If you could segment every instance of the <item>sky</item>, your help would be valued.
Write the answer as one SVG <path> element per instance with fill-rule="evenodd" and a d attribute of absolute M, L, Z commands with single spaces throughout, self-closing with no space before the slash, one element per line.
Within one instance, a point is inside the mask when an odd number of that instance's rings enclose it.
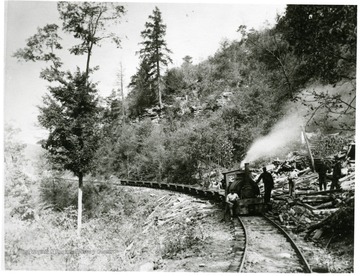
<path fill-rule="evenodd" d="M 168 67 L 180 66 L 183 58 L 187 55 L 192 56 L 194 64 L 202 61 L 214 54 L 225 39 L 237 41 L 240 37 L 236 31 L 239 25 L 245 25 L 249 28 L 261 29 L 268 23 L 273 25 L 277 14 L 283 13 L 285 9 L 285 4 L 274 5 L 256 4 L 245 4 L 230 2 L 221 3 L 217 2 L 208 2 L 194 3 L 187 1 L 187 3 L 176 2 L 164 3 L 147 2 L 139 3 L 131 2 L 123 3 L 127 11 L 120 25 L 115 30 L 122 38 L 122 48 L 118 49 L 112 43 L 105 43 L 93 51 L 92 66 L 99 65 L 100 67 L 92 79 L 98 82 L 99 91 L 101 96 L 108 96 L 114 88 L 118 87 L 118 75 L 121 62 L 123 67 L 125 94 L 131 76 L 135 74 L 139 63 L 139 57 L 135 54 L 140 48 L 139 44 L 142 40 L 140 34 L 144 29 L 145 24 L 156 5 L 162 13 L 163 21 L 167 26 L 165 39 L 168 47 L 172 52 L 171 57 L 174 62 Z M 34 144 L 41 139 L 46 137 L 46 132 L 37 125 L 38 106 L 42 104 L 42 97 L 46 94 L 48 83 L 39 78 L 40 70 L 45 67 L 46 63 L 19 62 L 11 56 L 17 49 L 25 47 L 26 39 L 36 33 L 37 28 L 51 23 L 55 23 L 61 26 L 56 7 L 56 2 L 50 1 L 7 1 L 5 7 L 5 19 L 4 34 L 5 38 L 4 107 L 4 120 L 21 129 L 21 140 L 26 143 Z M 65 52 L 62 59 L 67 68 L 73 70 L 79 65 L 80 69 L 85 67 L 86 56 L 74 57 Z M 67 50 L 74 42 L 74 39 L 64 34 L 62 42 Z"/>

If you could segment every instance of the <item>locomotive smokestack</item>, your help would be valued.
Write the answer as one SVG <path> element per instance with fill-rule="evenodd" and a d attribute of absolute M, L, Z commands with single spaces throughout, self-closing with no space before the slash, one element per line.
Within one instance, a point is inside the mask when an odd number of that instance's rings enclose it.
<path fill-rule="evenodd" d="M 249 164 L 250 163 L 245 163 L 244 168 L 245 175 L 244 179 L 244 183 L 249 184 L 250 173 Z"/>

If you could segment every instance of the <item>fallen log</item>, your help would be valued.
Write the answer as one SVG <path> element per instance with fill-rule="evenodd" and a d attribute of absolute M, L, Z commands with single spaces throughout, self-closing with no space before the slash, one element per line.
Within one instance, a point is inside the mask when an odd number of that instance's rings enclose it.
<path fill-rule="evenodd" d="M 320 215 L 320 214 L 324 216 L 324 215 L 328 215 L 328 216 L 333 214 L 337 212 L 340 208 L 332 208 L 330 209 L 314 209 L 313 212 L 314 215 Z"/>
<path fill-rule="evenodd" d="M 312 212 L 317 209 L 314 208 L 316 207 L 314 207 L 308 204 L 298 201 L 297 200 L 296 204 L 302 206 L 306 208 Z"/>
<path fill-rule="evenodd" d="M 331 200 L 303 200 L 302 202 L 313 206 L 316 205 L 323 204 L 334 201 L 330 199 Z"/>
<path fill-rule="evenodd" d="M 318 240 L 322 235 L 323 234 L 323 230 L 320 228 L 321 229 L 317 229 L 313 237 L 314 240 Z"/>
<path fill-rule="evenodd" d="M 301 197 L 300 196 L 300 200 L 317 201 L 321 201 L 332 200 L 332 197 L 328 195 L 305 195 Z"/>
<path fill-rule="evenodd" d="M 306 173 L 311 171 L 311 170 L 309 167 L 305 169 L 297 172 L 298 176 L 300 176 L 304 174 L 306 174 Z"/>
<path fill-rule="evenodd" d="M 339 221 L 339 217 L 349 217 L 349 214 L 353 216 L 354 212 L 353 214 L 354 209 L 340 208 L 335 208 L 333 209 L 328 209 L 327 211 L 331 210 L 331 214 L 329 215 L 324 219 L 317 223 L 310 226 L 305 230 L 306 232 L 305 239 L 306 239 L 310 236 L 312 232 L 318 229 L 324 228 L 325 229 L 334 229 L 335 224 L 342 233 L 346 229 L 344 229 L 338 225 Z M 314 212 L 318 212 L 320 211 L 322 212 L 324 210 L 314 210 Z"/>
<path fill-rule="evenodd" d="M 350 203 L 350 202 L 355 200 L 355 197 L 353 196 L 351 196 L 347 198 L 343 201 L 347 204 Z"/>
<path fill-rule="evenodd" d="M 344 177 L 339 179 L 339 181 L 340 183 L 353 177 L 354 179 L 355 177 L 355 173 L 352 173 Z"/>
<path fill-rule="evenodd" d="M 331 202 L 327 202 L 313 207 L 317 208 L 315 209 L 319 209 L 328 208 L 334 206 L 334 202 L 332 200 Z"/>
<path fill-rule="evenodd" d="M 273 196 L 273 199 L 276 200 L 281 200 L 286 201 L 287 199 L 282 195 L 278 195 L 280 196 Z"/>
<path fill-rule="evenodd" d="M 310 192 L 298 193 L 298 195 L 317 195 L 326 194 L 330 194 L 338 192 L 339 192 L 343 191 L 341 189 L 338 189 L 334 190 L 330 190 L 322 191 L 314 192 Z"/>

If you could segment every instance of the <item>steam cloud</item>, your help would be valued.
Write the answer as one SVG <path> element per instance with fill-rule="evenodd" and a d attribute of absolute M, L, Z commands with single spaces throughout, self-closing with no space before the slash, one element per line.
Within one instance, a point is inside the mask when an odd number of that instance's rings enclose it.
<path fill-rule="evenodd" d="M 254 141 L 241 165 L 248 162 L 253 162 L 261 158 L 272 157 L 280 155 L 284 153 L 285 147 L 296 141 L 299 141 L 301 137 L 301 128 L 303 125 L 304 117 L 301 116 L 295 113 L 287 116 L 277 123 L 269 134 Z"/>
<path fill-rule="evenodd" d="M 241 168 L 244 163 L 251 163 L 263 158 L 268 158 L 281 156 L 289 152 L 288 151 L 287 147 L 293 143 L 301 139 L 302 132 L 302 128 L 310 117 L 307 113 L 307 108 L 295 102 L 296 103 L 289 103 L 285 108 L 287 115 L 273 127 L 272 131 L 267 135 L 256 140 L 251 146 L 241 164 Z M 354 88 L 354 84 L 350 82 L 346 82 L 344 83 L 338 83 L 337 87 L 329 85 L 325 86 L 314 83 L 299 93 L 299 97 L 304 101 L 314 101 L 311 91 L 315 91 L 331 95 L 341 95 L 343 101 L 350 103 L 354 97 L 356 92 Z M 323 116 L 323 112 L 319 112 L 314 118 Z M 352 118 L 344 116 L 343 120 L 348 120 Z M 348 107 L 345 105 L 344 109 Z"/>

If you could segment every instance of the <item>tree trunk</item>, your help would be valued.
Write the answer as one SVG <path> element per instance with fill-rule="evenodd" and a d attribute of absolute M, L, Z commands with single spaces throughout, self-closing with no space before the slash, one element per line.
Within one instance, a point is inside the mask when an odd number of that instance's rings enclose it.
<path fill-rule="evenodd" d="M 78 222 L 77 233 L 80 238 L 81 231 L 82 217 L 82 201 L 83 183 L 83 176 L 81 173 L 78 178 L 79 182 L 78 193 Z"/>
<path fill-rule="evenodd" d="M 122 121 L 123 125 L 125 121 L 125 100 L 123 88 L 123 76 L 124 78 L 123 72 L 122 61 L 120 64 L 120 76 L 121 92 L 122 109 Z"/>
<path fill-rule="evenodd" d="M 157 82 L 159 83 L 157 83 L 158 91 L 159 103 L 160 111 L 161 113 L 162 107 L 162 97 L 160 85 L 161 85 L 160 82 L 160 71 L 159 64 L 157 64 L 157 72 L 158 78 Z"/>

